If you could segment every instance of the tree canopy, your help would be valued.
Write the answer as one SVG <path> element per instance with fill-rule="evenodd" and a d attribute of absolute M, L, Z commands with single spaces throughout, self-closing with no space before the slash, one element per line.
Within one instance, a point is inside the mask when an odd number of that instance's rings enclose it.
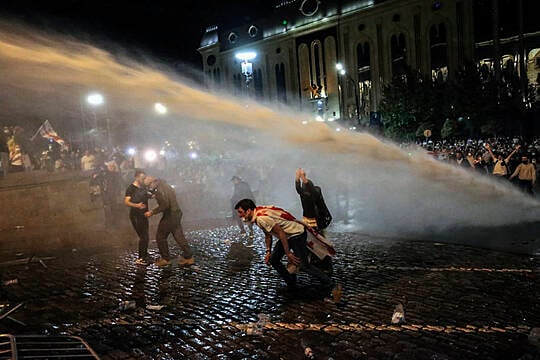
<path fill-rule="evenodd" d="M 391 83 L 384 87 L 380 109 L 383 117 L 384 133 L 388 137 L 398 141 L 410 141 L 423 136 L 425 129 L 431 130 L 433 138 L 442 139 L 471 137 L 486 137 L 500 135 L 523 135 L 524 128 L 531 125 L 526 120 L 534 109 L 538 107 L 538 102 L 523 95 L 521 82 L 514 69 L 507 69 L 503 74 L 503 80 L 498 85 L 493 75 L 486 67 L 480 67 L 474 64 L 468 64 L 458 73 L 452 81 L 434 81 L 424 78 L 416 71 L 409 68 L 404 74 L 394 77 Z"/>

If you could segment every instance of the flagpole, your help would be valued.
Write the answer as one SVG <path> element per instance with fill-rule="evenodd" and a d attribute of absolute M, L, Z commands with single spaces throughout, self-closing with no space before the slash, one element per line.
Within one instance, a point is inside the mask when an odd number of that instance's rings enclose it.
<path fill-rule="evenodd" d="M 30 139 L 32 141 L 34 141 L 35 137 L 39 134 L 43 127 L 45 123 L 45 122 L 41 124 L 41 125 L 36 132 Z"/>

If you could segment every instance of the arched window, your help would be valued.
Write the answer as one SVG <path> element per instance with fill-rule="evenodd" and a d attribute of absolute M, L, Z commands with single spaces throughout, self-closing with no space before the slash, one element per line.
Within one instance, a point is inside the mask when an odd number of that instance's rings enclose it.
<path fill-rule="evenodd" d="M 446 25 L 443 23 L 435 24 L 430 27 L 430 32 L 429 36 L 430 40 L 430 53 L 432 76 L 434 82 L 444 82 L 447 80 L 448 70 L 448 49 Z"/>
<path fill-rule="evenodd" d="M 256 97 L 261 98 L 263 97 L 263 85 L 262 72 L 260 68 L 256 69 L 253 73 L 254 82 L 254 86 Z"/>
<path fill-rule="evenodd" d="M 235 74 L 233 75 L 234 93 L 237 94 L 241 93 L 242 85 L 244 78 L 242 74 Z"/>
<path fill-rule="evenodd" d="M 367 80 L 371 80 L 371 68 L 370 47 L 369 42 L 365 42 L 363 43 L 359 43 L 357 47 L 357 53 L 358 69 L 359 81 Z"/>
<path fill-rule="evenodd" d="M 392 71 L 392 76 L 398 76 L 406 73 L 406 44 L 405 35 L 402 33 L 392 35 L 391 40 L 391 49 Z"/>
<path fill-rule="evenodd" d="M 286 89 L 286 85 L 285 70 L 284 63 L 279 63 L 281 64 L 276 64 L 275 69 L 276 78 L 277 96 L 278 101 L 285 103 L 286 103 L 287 99 Z"/>
<path fill-rule="evenodd" d="M 221 81 L 220 74 L 220 70 L 219 68 L 215 68 L 213 71 L 213 79 L 215 83 L 219 84 Z"/>
<path fill-rule="evenodd" d="M 371 110 L 371 91 L 372 83 L 371 66 L 370 45 L 368 41 L 358 44 L 357 51 L 358 84 L 354 84 L 358 87 L 358 114 L 359 120 L 364 119 L 369 119 L 369 114 Z"/>
<path fill-rule="evenodd" d="M 325 57 L 324 48 L 322 45 L 320 40 L 315 40 L 311 42 L 310 49 L 310 71 L 311 81 L 310 85 L 319 89 L 323 89 L 326 88 L 325 64 L 324 57 Z"/>

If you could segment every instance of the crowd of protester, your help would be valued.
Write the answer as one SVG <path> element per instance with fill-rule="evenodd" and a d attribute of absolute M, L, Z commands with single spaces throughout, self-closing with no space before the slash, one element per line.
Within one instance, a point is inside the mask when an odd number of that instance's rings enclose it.
<path fill-rule="evenodd" d="M 264 201 L 268 194 L 263 190 L 267 188 L 264 182 L 273 165 L 269 162 L 260 165 L 246 162 L 235 154 L 216 154 L 212 156 L 200 153 L 194 158 L 188 153 L 180 153 L 176 151 L 168 151 L 163 155 L 156 152 L 156 157 L 152 161 L 146 160 L 142 149 L 130 149 L 115 147 L 109 149 L 105 146 L 79 147 L 75 145 L 63 146 L 55 142 L 37 137 L 35 141 L 29 141 L 28 136 L 20 127 L 4 127 L 0 144 L 5 145 L 0 160 L 0 179 L 11 173 L 37 171 L 51 173 L 71 172 L 75 176 L 81 175 L 90 179 L 90 199 L 94 201 L 101 200 L 107 211 L 122 210 L 125 189 L 132 182 L 135 169 L 144 169 L 155 176 L 162 177 L 179 189 L 179 193 L 184 201 L 194 204 L 199 204 L 201 208 L 209 204 L 223 204 L 224 210 L 229 210 L 225 199 L 233 187 L 229 180 L 234 175 L 248 181 L 253 187 L 258 199 Z"/>
<path fill-rule="evenodd" d="M 226 160 L 235 156 L 203 157 L 196 160 L 177 154 L 171 157 L 159 156 L 150 164 L 144 161 L 141 153 L 129 154 L 117 147 L 110 149 L 98 146 L 86 151 L 76 147 L 62 146 L 50 141 L 37 146 L 27 141 L 20 127 L 4 127 L 1 133 L 0 146 L 2 172 L 0 176 L 5 176 L 10 172 L 41 170 L 52 172 L 78 171 L 91 178 L 92 198 L 102 197 L 105 203 L 120 204 L 124 188 L 131 182 L 134 169 L 151 167 L 154 174 L 169 179 L 174 183 L 196 190 L 191 193 L 199 194 L 209 189 L 222 187 L 224 179 L 234 174 L 249 182 L 259 197 L 264 199 L 265 179 L 272 168 L 272 164 L 258 165 L 244 163 L 240 160 Z M 538 186 L 536 179 L 538 175 L 537 161 L 540 154 L 540 138 L 528 142 L 520 138 L 498 138 L 486 139 L 424 141 L 413 144 L 402 144 L 401 148 L 421 147 L 437 160 L 461 167 L 485 176 L 491 176 L 514 183 L 526 192 L 532 194 Z"/>
<path fill-rule="evenodd" d="M 451 141 L 443 140 L 418 142 L 413 146 L 420 146 L 436 159 L 477 173 L 481 175 L 494 177 L 503 181 L 510 181 L 527 193 L 533 194 L 538 186 L 537 180 L 540 169 L 537 164 L 540 153 L 540 138 L 529 141 L 519 138 L 500 138 L 459 140 Z M 408 147 L 412 144 L 402 144 L 402 147 Z"/>

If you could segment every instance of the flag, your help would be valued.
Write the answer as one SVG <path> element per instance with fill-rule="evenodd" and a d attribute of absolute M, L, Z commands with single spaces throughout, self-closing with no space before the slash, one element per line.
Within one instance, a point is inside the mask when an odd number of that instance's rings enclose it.
<path fill-rule="evenodd" d="M 45 120 L 45 121 L 40 127 L 31 139 L 33 141 L 34 139 L 38 134 L 44 138 L 49 139 L 51 139 L 56 142 L 63 147 L 65 146 L 65 142 L 56 132 L 52 127 L 48 120 Z"/>

